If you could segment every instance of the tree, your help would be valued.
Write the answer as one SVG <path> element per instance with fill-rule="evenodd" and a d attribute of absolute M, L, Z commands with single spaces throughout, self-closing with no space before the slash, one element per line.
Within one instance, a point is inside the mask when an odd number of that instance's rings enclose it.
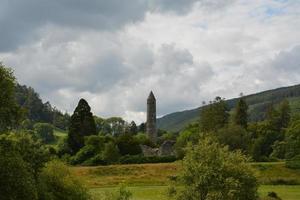
<path fill-rule="evenodd" d="M 70 126 L 68 136 L 68 144 L 72 152 L 72 154 L 74 154 L 79 151 L 79 149 L 83 147 L 84 145 L 84 137 L 87 136 L 92 135 L 96 135 L 96 127 L 95 123 L 91 109 L 87 102 L 83 99 L 81 99 L 78 104 L 72 116 L 71 117 Z"/>
<path fill-rule="evenodd" d="M 241 126 L 237 125 L 230 125 L 228 126 L 218 130 L 216 134 L 217 137 L 220 143 L 228 146 L 230 150 L 243 150 L 243 152 L 247 152 L 250 142 L 251 138 L 249 133 L 246 130 L 246 129 Z"/>
<path fill-rule="evenodd" d="M 268 105 L 266 113 L 266 120 L 269 124 L 270 126 L 270 130 L 271 128 L 274 132 L 275 131 L 279 132 L 281 129 L 280 113 L 275 109 L 273 103 L 272 103 Z"/>
<path fill-rule="evenodd" d="M 248 118 L 248 106 L 244 98 L 240 98 L 237 104 L 234 117 L 234 122 L 235 124 L 243 127 L 243 128 L 247 128 Z"/>
<path fill-rule="evenodd" d="M 146 132 L 146 124 L 145 123 L 141 123 L 138 128 L 138 131 L 144 133 Z"/>
<path fill-rule="evenodd" d="M 291 117 L 291 112 L 290 108 L 289 101 L 285 99 L 285 100 L 282 101 L 279 106 L 279 114 L 280 126 L 281 130 L 283 128 L 287 128 L 289 124 Z"/>
<path fill-rule="evenodd" d="M 292 158 L 297 155 L 300 155 L 300 120 L 299 120 L 292 122 L 288 129 L 287 129 L 285 138 L 286 146 L 285 158 L 289 159 Z"/>
<path fill-rule="evenodd" d="M 182 171 L 176 179 L 178 185 L 182 184 L 184 188 L 176 188 L 176 186 L 171 187 L 168 194 L 178 200 L 215 200 L 219 199 L 226 200 L 252 200 L 257 199 L 257 192 L 258 184 L 250 165 L 247 163 L 249 159 L 239 152 L 232 152 L 226 147 L 220 145 L 210 138 L 202 138 L 197 145 L 189 145 L 187 149 L 187 153 L 183 161 Z"/>
<path fill-rule="evenodd" d="M 132 135 L 136 135 L 138 131 L 138 129 L 136 123 L 133 121 L 132 121 L 129 126 L 129 129 L 131 130 L 129 130 Z"/>
<path fill-rule="evenodd" d="M 22 158 L 17 152 L 9 151 L 3 151 L 0 146 L 0 154 L 1 152 L 0 161 L 0 182 L 1 200 L 16 200 L 20 199 L 27 200 L 37 200 L 38 198 L 36 186 L 34 177 L 31 171 L 30 167 Z"/>
<path fill-rule="evenodd" d="M 15 91 L 16 81 L 12 71 L 10 68 L 6 68 L 0 61 L 0 115 L 0 133 L 5 132 L 14 128 L 19 124 L 22 116 L 22 111 L 18 105 L 17 104 L 15 98 Z"/>
<path fill-rule="evenodd" d="M 28 165 L 29 165 L 34 177 L 37 177 L 39 173 L 44 166 L 47 161 L 49 161 L 50 157 L 48 149 L 41 142 L 34 139 L 31 135 L 25 133 L 11 134 L 13 133 L 6 135 L 2 135 L 0 138 L 0 147 L 3 151 L 8 152 L 17 152 Z"/>
<path fill-rule="evenodd" d="M 42 138 L 42 141 L 46 143 L 50 143 L 54 141 L 55 141 L 54 131 L 53 130 L 53 126 L 51 124 L 45 123 L 37 123 L 34 125 L 34 129 L 37 135 L 41 140 Z"/>
<path fill-rule="evenodd" d="M 227 106 L 225 100 L 220 97 L 216 97 L 214 102 L 202 108 L 200 120 L 200 125 L 201 131 L 206 132 L 218 130 L 220 128 L 224 127 L 228 122 L 229 115 Z"/>
<path fill-rule="evenodd" d="M 199 124 L 197 123 L 196 123 L 188 125 L 183 131 L 181 131 L 179 135 L 176 139 L 175 148 L 176 154 L 178 158 L 183 158 L 185 154 L 185 147 L 186 147 L 188 143 L 196 144 L 198 141 L 200 137 L 199 130 Z"/>
<path fill-rule="evenodd" d="M 105 147 L 103 153 L 102 152 L 103 159 L 109 163 L 112 163 L 117 162 L 120 156 L 118 147 L 112 142 L 110 142 L 106 144 L 105 143 Z"/>
<path fill-rule="evenodd" d="M 117 145 L 121 155 L 136 155 L 141 153 L 142 151 L 140 146 L 138 142 L 131 135 L 127 134 L 122 134 L 124 135 L 120 135 L 117 140 Z"/>

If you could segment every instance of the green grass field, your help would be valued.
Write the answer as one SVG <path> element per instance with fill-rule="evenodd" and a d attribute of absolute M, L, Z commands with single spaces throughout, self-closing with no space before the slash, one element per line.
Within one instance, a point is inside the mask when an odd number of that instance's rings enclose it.
<path fill-rule="evenodd" d="M 76 176 L 81 178 L 90 190 L 91 193 L 96 200 L 101 200 L 106 192 L 110 192 L 116 190 L 119 184 L 127 185 L 129 190 L 133 193 L 133 200 L 163 200 L 167 199 L 165 194 L 169 183 L 169 178 L 176 175 L 180 170 L 180 162 L 176 162 L 174 163 L 148 164 L 117 165 L 90 167 L 71 167 L 71 169 Z M 284 162 L 279 162 L 275 163 L 250 163 L 256 170 L 256 176 L 261 184 L 259 192 L 262 197 L 267 195 L 268 192 L 274 191 L 284 200 L 300 200 L 300 170 L 290 169 L 286 168 Z"/>
<path fill-rule="evenodd" d="M 166 195 L 167 187 L 168 186 L 137 186 L 135 187 L 128 187 L 127 189 L 132 192 L 133 196 L 133 200 L 166 200 L 168 199 Z M 269 192 L 273 191 L 277 193 L 282 199 L 283 200 L 299 200 L 300 198 L 300 185 L 294 186 L 286 186 L 280 185 L 276 186 L 262 185 L 259 189 L 259 193 L 262 197 L 266 196 Z M 101 200 L 105 194 L 107 192 L 111 192 L 116 190 L 116 187 L 108 187 L 104 188 L 95 188 L 90 190 L 92 195 L 93 196 L 95 200 Z"/>

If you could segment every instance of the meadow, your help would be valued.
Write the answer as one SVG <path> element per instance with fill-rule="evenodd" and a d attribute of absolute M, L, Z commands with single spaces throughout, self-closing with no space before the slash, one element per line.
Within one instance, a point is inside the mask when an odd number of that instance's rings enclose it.
<path fill-rule="evenodd" d="M 87 167 L 71 167 L 72 170 L 77 177 L 80 177 L 83 182 L 85 182 L 94 198 L 100 200 L 105 193 L 116 190 L 120 184 L 125 184 L 133 194 L 133 200 L 167 200 L 166 193 L 170 178 L 174 176 L 180 172 L 180 161 L 175 163 L 153 164 L 116 165 L 107 166 Z M 285 167 L 284 162 L 277 162 L 275 163 L 251 163 L 251 164 L 255 170 L 256 176 L 261 185 L 259 189 L 259 194 L 262 196 L 266 196 L 268 192 L 274 191 L 284 200 L 300 200 L 300 170 L 289 169 Z"/>

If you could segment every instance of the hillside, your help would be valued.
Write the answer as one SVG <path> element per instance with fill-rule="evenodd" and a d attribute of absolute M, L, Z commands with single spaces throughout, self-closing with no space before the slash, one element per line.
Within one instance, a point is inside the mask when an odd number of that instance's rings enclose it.
<path fill-rule="evenodd" d="M 245 98 L 249 106 L 249 115 L 250 121 L 259 121 L 263 119 L 267 106 L 271 103 L 277 104 L 285 98 L 289 100 L 291 106 L 292 114 L 300 113 L 300 85 L 296 85 L 294 86 L 284 87 L 266 91 L 258 93 L 245 96 Z M 158 128 L 164 130 L 175 132 L 182 130 L 187 124 L 194 122 L 198 120 L 200 116 L 201 107 L 199 107 L 194 109 L 182 111 L 169 114 L 162 117 L 157 120 Z M 232 112 L 236 103 L 239 98 L 233 98 L 235 99 L 230 99 L 226 101 L 229 108 Z"/>

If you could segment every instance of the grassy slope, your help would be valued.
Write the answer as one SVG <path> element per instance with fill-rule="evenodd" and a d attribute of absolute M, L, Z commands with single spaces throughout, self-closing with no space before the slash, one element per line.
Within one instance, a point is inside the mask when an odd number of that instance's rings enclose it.
<path fill-rule="evenodd" d="M 296 85 L 294 86 L 286 87 L 273 90 L 266 91 L 251 95 L 245 96 L 247 103 L 250 105 L 249 108 L 250 119 L 254 121 L 261 120 L 265 109 L 267 104 L 272 102 L 277 103 L 286 98 L 290 101 L 293 114 L 300 113 L 300 85 Z M 171 113 L 157 120 L 157 124 L 160 129 L 171 131 L 179 131 L 183 128 L 188 124 L 193 122 L 199 119 L 200 113 L 201 108 L 195 108 L 197 109 L 188 110 L 180 112 Z M 230 109 L 232 109 L 236 103 L 237 99 L 231 99 L 226 101 Z"/>
<path fill-rule="evenodd" d="M 73 172 L 85 182 L 90 189 L 92 196 L 97 200 L 97 199 L 101 200 L 106 192 L 114 192 L 119 184 L 123 184 L 128 185 L 128 189 L 133 193 L 133 200 L 166 200 L 167 185 L 169 184 L 169 177 L 178 174 L 180 171 L 180 163 L 153 164 L 129 165 L 97 166 L 99 167 L 72 167 Z M 300 199 L 300 185 L 267 185 L 273 183 L 274 180 L 292 180 L 296 181 L 300 184 L 300 170 L 294 170 L 285 168 L 284 163 L 253 163 L 251 164 L 257 171 L 256 175 L 260 183 L 265 185 L 260 186 L 259 190 L 260 196 L 266 196 L 268 192 L 274 191 L 284 200 L 296 200 Z"/>
<path fill-rule="evenodd" d="M 159 186 L 168 185 L 169 179 L 172 176 L 174 176 L 180 172 L 180 163 L 162 163 L 160 164 L 144 164 L 122 165 L 103 166 L 93 167 L 73 167 L 71 168 L 76 175 L 82 178 L 89 188 L 106 187 L 116 186 L 121 183 L 131 186 Z M 257 170 L 256 175 L 260 183 L 265 185 L 272 184 L 300 184 L 300 170 L 289 169 L 285 167 L 284 163 L 254 163 L 250 164 Z"/>

